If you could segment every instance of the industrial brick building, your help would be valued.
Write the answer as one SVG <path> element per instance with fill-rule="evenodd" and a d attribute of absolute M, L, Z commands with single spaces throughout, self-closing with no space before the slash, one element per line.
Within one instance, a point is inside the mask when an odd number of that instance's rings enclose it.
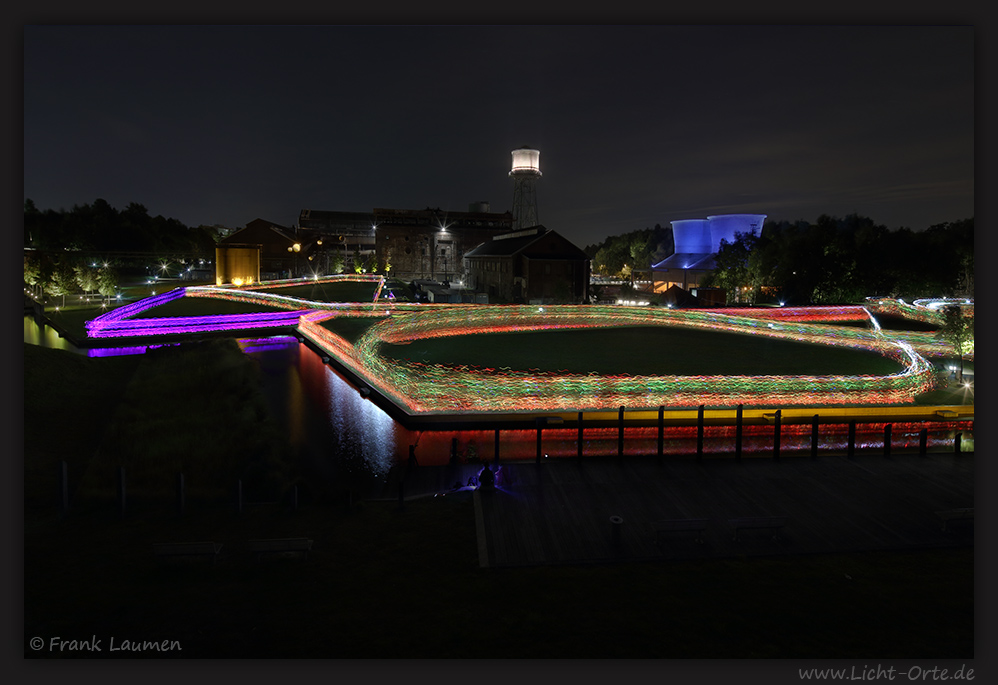
<path fill-rule="evenodd" d="M 513 216 L 509 213 L 490 213 L 488 203 L 472 203 L 467 212 L 456 212 L 430 208 L 420 210 L 375 208 L 370 213 L 302 210 L 299 217 L 299 226 L 302 231 L 321 237 L 327 250 L 339 250 L 348 268 L 358 256 L 372 265 L 373 270 L 406 281 L 423 279 L 461 282 L 465 279 L 464 253 L 497 235 L 510 232 Z"/>
<path fill-rule="evenodd" d="M 266 280 L 291 277 L 295 272 L 296 263 L 302 259 L 301 252 L 303 245 L 293 229 L 262 219 L 255 219 L 219 242 L 216 247 L 216 284 L 221 285 L 230 283 L 239 284 L 248 284 Z"/>
<path fill-rule="evenodd" d="M 590 261 L 585 252 L 554 231 L 541 226 L 497 236 L 465 254 L 467 265 L 466 287 L 487 294 L 490 301 L 517 303 L 583 303 L 589 300 Z"/>

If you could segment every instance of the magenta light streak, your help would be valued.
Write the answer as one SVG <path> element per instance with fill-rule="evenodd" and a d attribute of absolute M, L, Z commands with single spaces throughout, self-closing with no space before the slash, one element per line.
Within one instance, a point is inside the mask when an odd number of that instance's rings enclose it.
<path fill-rule="evenodd" d="M 116 308 L 105 313 L 86 323 L 89 336 L 91 330 L 99 330 L 106 327 L 110 324 L 128 318 L 152 308 L 183 297 L 186 293 L 186 288 L 181 287 L 156 296 L 152 296 L 133 303 Z"/>
<path fill-rule="evenodd" d="M 178 345 L 180 343 L 168 343 L 165 344 L 133 346 L 109 348 L 92 348 L 87 351 L 88 357 L 98 357 L 96 358 L 144 354 L 148 350 L 162 347 Z"/>
<path fill-rule="evenodd" d="M 102 338 L 111 337 L 198 333 L 215 331 L 297 326 L 302 311 L 294 312 L 278 312 L 192 317 L 169 317 L 120 321 L 96 330 L 91 328 L 88 332 L 89 337 Z"/>
<path fill-rule="evenodd" d="M 279 350 L 282 350 L 299 344 L 297 338 L 293 336 L 271 336 L 273 337 L 246 339 L 242 338 L 236 341 L 244 353 Z"/>
<path fill-rule="evenodd" d="M 147 298 L 105 313 L 86 323 L 88 338 L 101 338 L 200 333 L 216 331 L 297 326 L 299 316 L 309 310 L 301 309 L 291 311 L 181 317 L 155 317 L 139 319 L 131 318 L 140 313 L 183 297 L 187 294 L 187 289 L 182 287 L 160 295 Z"/>

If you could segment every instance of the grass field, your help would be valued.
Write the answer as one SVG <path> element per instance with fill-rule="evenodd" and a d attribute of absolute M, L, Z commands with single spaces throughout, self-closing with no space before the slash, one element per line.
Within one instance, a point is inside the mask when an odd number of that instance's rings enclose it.
<path fill-rule="evenodd" d="M 299 285 L 264 288 L 259 289 L 260 292 L 270 293 L 312 301 L 321 302 L 344 302 L 371 303 L 377 288 L 377 283 L 351 281 L 339 282 L 311 283 L 306 281 Z"/>
<path fill-rule="evenodd" d="M 382 345 L 381 353 L 390 358 L 434 364 L 472 365 L 510 368 L 516 370 L 562 371 L 581 374 L 676 375 L 886 375 L 899 372 L 902 368 L 898 363 L 872 352 L 787 341 L 757 336 L 672 327 L 619 327 L 611 329 L 587 329 L 485 334 L 422 339 L 407 345 Z"/>
<path fill-rule="evenodd" d="M 184 297 L 135 314 L 134 318 L 205 316 L 252 313 L 289 311 L 287 309 L 271 306 L 263 302 L 247 302 L 195 297 Z M 301 309 L 308 309 L 303 304 Z"/>
<path fill-rule="evenodd" d="M 335 317 L 321 322 L 321 326 L 342 337 L 351 344 L 355 344 L 370 327 L 383 320 L 381 317 Z"/>
<path fill-rule="evenodd" d="M 675 328 L 624 328 L 613 329 L 573 330 L 494 334 L 421 340 L 409 345 L 383 345 L 382 352 L 393 359 L 511 368 L 515 369 L 637 375 L 784 375 L 804 374 L 883 375 L 896 372 L 900 367 L 895 362 L 870 352 L 777 340 L 765 337 Z M 198 298 L 184 298 L 148 311 L 145 316 L 176 316 L 265 311 L 267 306 Z M 104 310 L 92 307 L 48 312 L 53 320 L 78 339 L 85 339 L 85 322 Z M 916 404 L 974 404 L 974 390 L 952 384 L 917 396 Z M 320 324 L 354 344 L 379 318 L 336 317 Z M 367 284 L 342 283 L 338 287 L 371 287 Z M 966 371 L 973 373 L 974 362 L 965 362 Z M 295 288 L 320 287 L 304 285 Z"/>

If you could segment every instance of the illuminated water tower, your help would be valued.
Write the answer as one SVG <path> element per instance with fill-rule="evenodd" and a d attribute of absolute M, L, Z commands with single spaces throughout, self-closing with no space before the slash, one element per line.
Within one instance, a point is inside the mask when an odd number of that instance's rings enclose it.
<path fill-rule="evenodd" d="M 527 147 L 523 147 L 512 151 L 512 168 L 509 174 L 513 179 L 514 183 L 512 213 L 514 230 L 519 230 L 539 225 L 536 196 L 536 181 L 542 176 L 539 167 L 539 151 Z"/>

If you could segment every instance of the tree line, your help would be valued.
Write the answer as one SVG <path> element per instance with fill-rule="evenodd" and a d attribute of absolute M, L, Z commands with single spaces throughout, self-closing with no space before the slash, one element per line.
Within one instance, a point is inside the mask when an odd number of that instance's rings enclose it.
<path fill-rule="evenodd" d="M 716 267 L 703 284 L 721 287 L 727 291 L 730 302 L 750 303 L 779 301 L 794 305 L 847 303 L 860 301 L 869 296 L 886 296 L 911 300 L 925 297 L 958 296 L 974 297 L 974 218 L 934 225 L 920 232 L 905 228 L 890 230 L 867 217 L 852 214 L 843 218 L 821 215 L 814 224 L 804 221 L 766 222 L 761 233 L 739 233 L 733 242 L 723 241 L 716 257 Z"/>
<path fill-rule="evenodd" d="M 119 280 L 119 270 L 129 262 L 118 255 L 130 252 L 212 259 L 217 238 L 209 227 L 187 227 L 176 219 L 150 216 L 146 207 L 133 202 L 120 212 L 102 199 L 67 210 L 39 210 L 30 198 L 24 202 L 24 281 L 37 300 L 46 294 L 64 299 L 66 295 L 80 292 L 108 299 L 116 296 Z"/>
<path fill-rule="evenodd" d="M 906 228 L 891 230 L 867 217 L 852 214 L 842 218 L 822 214 L 816 221 L 767 221 L 760 233 L 738 233 L 733 242 L 723 241 L 715 259 L 716 268 L 701 284 L 725 289 L 730 303 L 778 302 L 796 305 L 855 302 L 876 295 L 914 299 L 924 297 L 959 296 L 974 297 L 974 218 L 933 225 L 919 232 Z M 634 268 L 645 269 L 674 253 L 674 239 L 671 227 L 654 227 L 618 235 L 585 248 L 595 274 L 630 278 Z"/>
<path fill-rule="evenodd" d="M 119 211 L 102 199 L 67 210 L 39 210 L 31 199 L 26 199 L 24 207 L 24 245 L 42 251 L 140 252 L 177 253 L 213 258 L 216 238 L 209 227 L 201 226 L 191 228 L 175 219 L 149 215 L 147 208 L 139 203 L 131 203 L 123 210 Z"/>
<path fill-rule="evenodd" d="M 920 232 L 902 228 L 891 230 L 867 217 L 853 214 L 840 218 L 822 214 L 816 221 L 767 221 L 760 233 L 737 234 L 733 242 L 723 241 L 716 257 L 716 268 L 701 285 L 725 288 L 730 302 L 783 302 L 796 305 L 853 302 L 875 294 L 910 299 L 939 296 L 974 296 L 974 218 L 934 225 Z M 25 282 L 36 290 L 58 296 L 76 292 L 99 292 L 108 298 L 117 286 L 117 261 L 92 259 L 102 252 L 148 252 L 162 255 L 179 254 L 212 260 L 218 237 L 210 226 L 187 227 L 176 219 L 150 216 L 145 206 L 133 202 L 120 212 L 101 198 L 68 211 L 40 210 L 29 198 L 24 204 L 24 230 L 25 260 Z M 585 247 L 594 274 L 630 278 L 636 269 L 646 270 L 675 252 L 672 227 L 656 226 L 606 238 L 603 242 Z"/>
<path fill-rule="evenodd" d="M 585 246 L 584 251 L 590 259 L 593 273 L 605 276 L 617 276 L 629 279 L 635 269 L 648 269 L 651 265 L 661 261 L 674 253 L 674 240 L 672 226 L 664 227 L 656 224 L 654 228 L 645 228 L 620 235 L 607 237 L 602 243 Z"/>

